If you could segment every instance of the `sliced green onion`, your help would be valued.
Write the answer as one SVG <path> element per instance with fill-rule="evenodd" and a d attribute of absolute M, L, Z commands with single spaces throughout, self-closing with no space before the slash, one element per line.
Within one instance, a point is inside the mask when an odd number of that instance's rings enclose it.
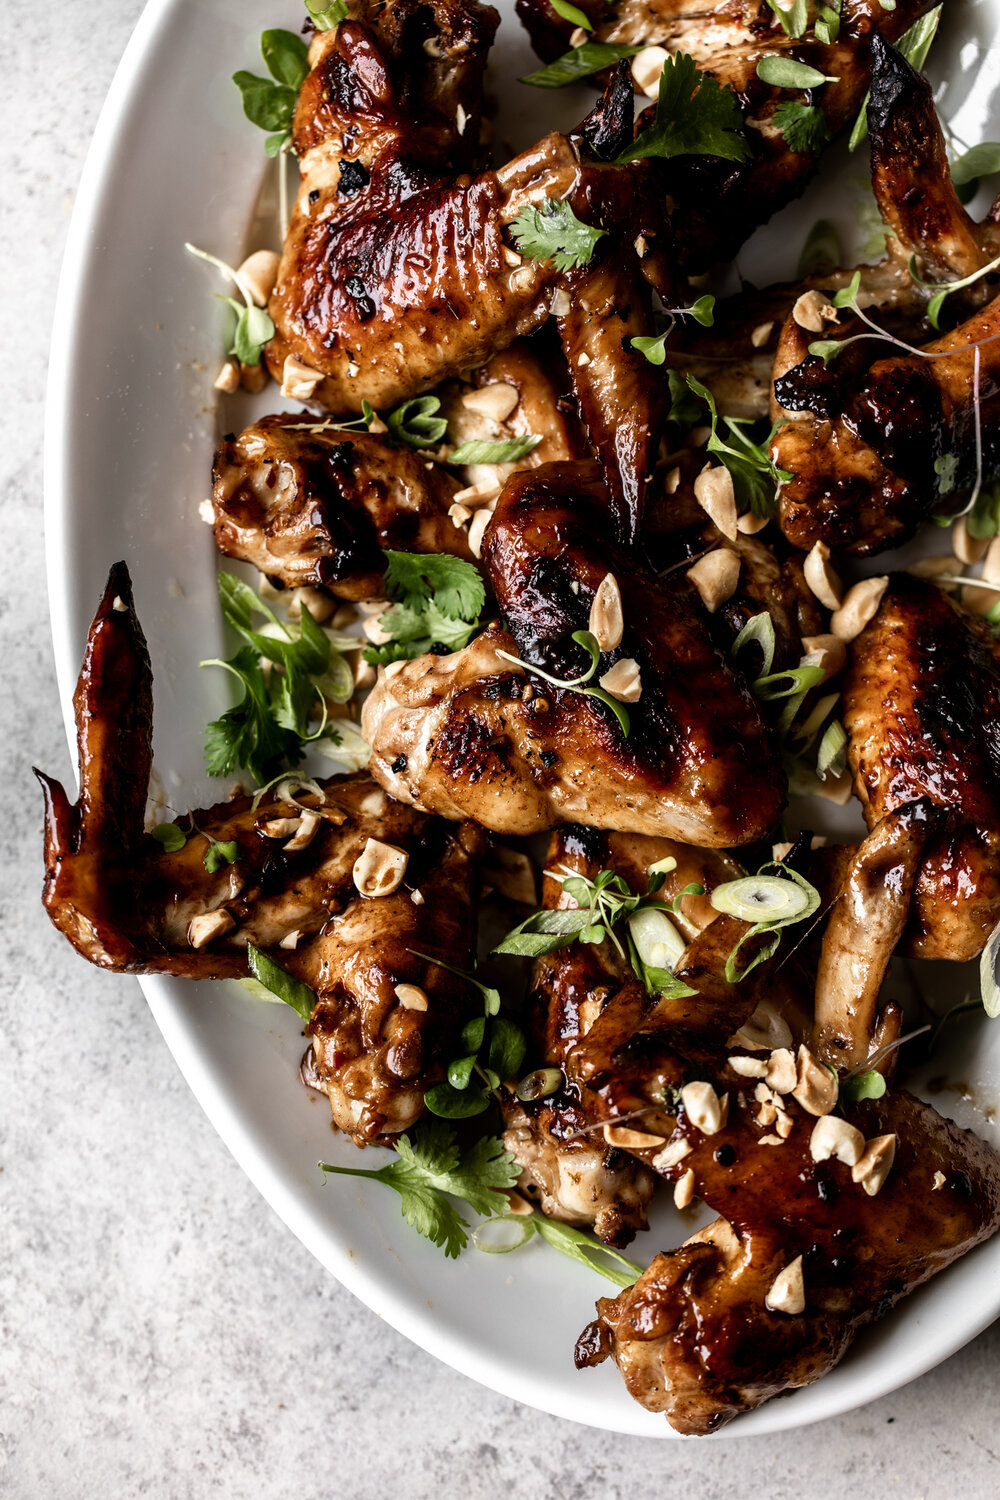
<path fill-rule="evenodd" d="M 504 1254 L 518 1249 L 534 1236 L 535 1228 L 534 1216 L 509 1213 L 485 1220 L 476 1227 L 472 1235 L 472 1243 L 476 1249 L 488 1254 Z"/>
<path fill-rule="evenodd" d="M 817 775 L 825 781 L 827 775 L 840 776 L 846 767 L 846 758 L 847 736 L 844 727 L 838 720 L 834 720 L 827 728 L 820 742 L 817 757 Z"/>
<path fill-rule="evenodd" d="M 782 924 L 799 919 L 808 914 L 809 902 L 808 893 L 795 882 L 772 876 L 756 875 L 725 883 L 715 888 L 710 895 L 711 904 L 717 910 L 751 923 Z"/>
<path fill-rule="evenodd" d="M 763 659 L 761 671 L 765 676 L 771 672 L 776 648 L 776 639 L 773 621 L 768 611 L 763 611 L 750 619 L 739 632 L 731 647 L 731 655 L 736 658 L 744 647 L 753 642 L 760 647 Z"/>
<path fill-rule="evenodd" d="M 316 993 L 302 982 L 296 979 L 268 956 L 249 942 L 247 948 L 247 957 L 253 976 L 265 989 L 292 1008 L 305 1022 L 309 1021 L 317 1001 Z"/>
<path fill-rule="evenodd" d="M 650 968 L 667 969 L 672 973 L 687 944 L 664 911 L 650 906 L 634 912 L 628 919 L 628 928 L 641 961 Z"/>
<path fill-rule="evenodd" d="M 807 665 L 760 677 L 753 683 L 754 691 L 761 700 L 767 702 L 791 697 L 802 693 L 824 681 L 826 676 L 825 670 L 818 666 Z"/>
<path fill-rule="evenodd" d="M 520 1080 L 515 1089 L 516 1096 L 523 1102 L 532 1102 L 549 1096 L 559 1091 L 564 1081 L 564 1076 L 560 1068 L 553 1067 L 533 1071 Z"/>

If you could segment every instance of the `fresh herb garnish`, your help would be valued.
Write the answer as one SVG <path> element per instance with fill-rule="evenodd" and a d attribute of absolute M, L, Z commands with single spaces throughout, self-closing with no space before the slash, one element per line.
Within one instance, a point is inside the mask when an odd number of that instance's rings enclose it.
<path fill-rule="evenodd" d="M 189 243 L 185 243 L 185 249 L 201 259 L 214 265 L 233 281 L 241 293 L 245 303 L 241 306 L 234 298 L 222 297 L 234 311 L 237 319 L 232 343 L 229 350 L 241 363 L 252 366 L 259 364 L 263 347 L 274 335 L 275 326 L 265 309 L 257 306 L 249 287 L 234 269 L 217 257 Z"/>
<path fill-rule="evenodd" d="M 551 7 L 561 18 L 582 29 L 589 32 L 593 30 L 593 24 L 585 13 L 578 7 L 566 0 L 549 0 Z"/>
<path fill-rule="evenodd" d="M 500 649 L 495 652 L 498 657 L 525 670 L 562 690 L 573 692 L 599 700 L 611 709 L 618 721 L 623 733 L 627 737 L 630 727 L 630 717 L 624 705 L 601 688 L 588 685 L 596 672 L 600 663 L 601 650 L 596 638 L 588 631 L 577 631 L 572 634 L 572 640 L 587 650 L 591 658 L 590 667 L 581 675 L 571 679 L 560 679 L 533 664 Z"/>
<path fill-rule="evenodd" d="M 816 221 L 808 233 L 799 258 L 798 275 L 802 278 L 816 274 L 828 274 L 843 264 L 844 256 L 839 236 L 833 223 L 825 218 Z"/>
<path fill-rule="evenodd" d="M 776 637 L 773 621 L 768 611 L 763 611 L 749 619 L 737 635 L 730 649 L 733 659 L 738 660 L 741 651 L 752 643 L 759 647 L 762 659 L 758 677 L 765 676 L 771 672 L 776 648 Z"/>
<path fill-rule="evenodd" d="M 709 406 L 711 434 L 706 445 L 708 451 L 716 455 L 731 474 L 738 506 L 761 518 L 772 518 L 776 510 L 776 487 L 793 476 L 787 471 L 777 467 L 770 455 L 770 446 L 783 421 L 776 421 L 762 444 L 754 443 L 742 429 L 753 424 L 749 419 L 724 418 L 730 437 L 741 446 L 734 449 L 719 436 L 716 403 L 710 390 L 693 376 L 689 375 L 685 378 L 691 391 Z"/>
<path fill-rule="evenodd" d="M 317 996 L 311 988 L 291 975 L 264 952 L 248 942 L 246 951 L 248 963 L 254 978 L 263 988 L 292 1008 L 308 1024 L 317 1001 Z"/>
<path fill-rule="evenodd" d="M 170 853 L 177 852 L 186 846 L 187 836 L 175 823 L 161 823 L 150 830 L 150 834 L 157 842 L 161 844 L 165 852 Z"/>
<path fill-rule="evenodd" d="M 569 51 L 549 65 L 520 79 L 522 83 L 538 87 L 552 89 L 564 87 L 614 64 L 624 58 L 630 58 L 642 50 L 641 45 L 620 45 L 597 42 L 587 42 Z"/>
<path fill-rule="evenodd" d="M 750 158 L 750 147 L 738 132 L 743 128 L 743 118 L 734 92 L 698 69 L 692 57 L 679 53 L 668 57 L 661 75 L 654 119 L 618 157 L 619 163 L 649 157 L 669 158 L 686 155 L 710 155 L 740 162 Z"/>
<path fill-rule="evenodd" d="M 774 0 L 766 0 L 769 6 L 785 33 L 792 39 L 797 39 L 805 33 L 808 23 L 809 8 L 807 0 L 795 0 L 786 8 Z"/>
<path fill-rule="evenodd" d="M 532 259 L 549 261 L 555 270 L 563 271 L 590 264 L 597 242 L 606 235 L 606 230 L 593 227 L 579 220 L 568 202 L 560 199 L 546 198 L 541 206 L 527 204 L 510 223 L 509 230 L 518 251 Z"/>
<path fill-rule="evenodd" d="M 991 934 L 983 950 L 980 961 L 980 990 L 984 1010 L 989 1018 L 997 1018 L 1000 1014 L 1000 988 L 996 978 L 998 949 L 1000 945 L 1000 923 Z"/>
<path fill-rule="evenodd" d="M 389 413 L 385 419 L 390 438 L 403 445 L 416 449 L 432 448 L 443 439 L 447 430 L 447 419 L 437 415 L 441 404 L 438 397 L 429 395 L 411 398 Z"/>
<path fill-rule="evenodd" d="M 883 1097 L 886 1092 L 886 1081 L 883 1074 L 876 1069 L 869 1069 L 860 1073 L 854 1073 L 840 1080 L 838 1094 L 838 1098 L 841 1103 L 854 1104 L 867 1099 L 877 1099 Z"/>
<path fill-rule="evenodd" d="M 542 437 L 533 433 L 509 439 L 496 441 L 470 440 L 453 450 L 448 459 L 449 463 L 454 465 L 499 464 L 518 461 L 532 452 L 542 442 Z"/>
<path fill-rule="evenodd" d="M 986 539 L 1000 534 L 1000 484 L 983 484 L 972 509 L 967 512 L 966 523 L 969 534 L 976 539 Z"/>
<path fill-rule="evenodd" d="M 224 618 L 247 643 L 230 659 L 202 661 L 201 666 L 220 666 L 236 678 L 244 688 L 243 700 L 208 726 L 205 754 L 209 775 L 224 776 L 246 767 L 260 784 L 268 780 L 281 766 L 298 764 L 306 744 L 326 739 L 338 744 L 341 736 L 327 721 L 326 698 L 345 703 L 353 693 L 353 677 L 348 666 L 304 604 L 298 628 L 282 622 L 251 588 L 233 575 L 220 572 L 218 584 Z M 252 624 L 255 615 L 263 615 L 267 623 L 258 631 Z M 317 714 L 321 722 L 315 730 L 309 726 Z M 270 664 L 267 671 L 260 665 L 261 656 Z"/>
<path fill-rule="evenodd" d="M 961 202 L 966 205 L 976 195 L 982 177 L 994 175 L 1000 171 L 1000 143 L 984 142 L 965 151 L 951 163 L 951 177 Z"/>
<path fill-rule="evenodd" d="M 677 317 L 691 316 L 701 327 L 713 327 L 714 321 L 715 297 L 711 294 L 704 294 L 696 299 L 694 303 L 686 307 L 664 309 L 664 314 L 669 320 L 667 326 L 659 335 L 635 336 L 630 339 L 630 346 L 643 355 L 649 363 L 655 366 L 663 366 L 666 356 L 666 344 Z"/>
<path fill-rule="evenodd" d="M 520 1168 L 499 1137 L 483 1137 L 461 1154 L 453 1131 L 443 1120 L 427 1119 L 395 1141 L 396 1159 L 380 1169 L 346 1168 L 320 1162 L 320 1169 L 327 1174 L 358 1176 L 386 1184 L 400 1195 L 402 1213 L 408 1224 L 445 1251 L 446 1256 L 456 1258 L 468 1242 L 468 1224 L 449 1200 L 450 1196 L 460 1198 L 478 1213 L 491 1218 L 507 1211 L 507 1193 L 519 1180 Z"/>
<path fill-rule="evenodd" d="M 911 278 L 919 285 L 934 292 L 927 308 L 927 317 L 934 329 L 939 331 L 939 319 L 942 306 L 947 297 L 956 291 L 974 284 L 982 278 L 1000 269 L 1000 255 L 978 270 L 963 278 L 944 284 L 934 284 L 923 281 L 917 270 L 917 258 L 912 254 L 909 261 L 909 270 Z"/>
<path fill-rule="evenodd" d="M 449 554 L 414 554 L 388 550 L 384 553 L 387 563 L 383 581 L 386 596 L 396 602 L 379 617 L 379 627 L 392 638 L 386 645 L 367 647 L 362 655 L 369 664 L 378 665 L 415 658 L 439 644 L 456 651 L 466 645 L 476 629 L 485 603 L 485 589 L 479 573 L 469 562 Z"/>
<path fill-rule="evenodd" d="M 506 1214 L 486 1221 L 473 1232 L 473 1243 L 478 1250 L 494 1254 L 508 1253 L 520 1248 L 536 1235 L 559 1252 L 605 1277 L 622 1290 L 633 1285 L 644 1269 L 617 1251 L 601 1243 L 581 1230 L 538 1214 Z M 498 1242 L 493 1235 L 502 1222 L 505 1226 L 506 1239 Z"/>
<path fill-rule="evenodd" d="M 761 963 L 771 958 L 778 949 L 784 927 L 805 920 L 819 909 L 820 893 L 794 869 L 780 862 L 767 861 L 755 875 L 719 885 L 710 894 L 711 904 L 718 909 L 752 924 L 739 940 L 726 959 L 725 978 L 729 984 L 739 983 Z M 739 968 L 737 961 L 743 945 L 762 934 L 767 939 L 746 965 Z M 773 876 L 768 871 L 779 872 Z"/>
<path fill-rule="evenodd" d="M 266 79 L 242 69 L 233 75 L 233 80 L 240 92 L 245 115 L 251 122 L 269 133 L 266 145 L 267 154 L 274 157 L 290 140 L 294 111 L 300 89 L 308 73 L 307 46 L 301 37 L 287 30 L 274 29 L 264 31 L 261 36 L 261 52 L 271 77 Z"/>
<path fill-rule="evenodd" d="M 824 115 L 819 106 L 796 100 L 786 100 L 778 105 L 771 118 L 771 124 L 780 131 L 787 146 L 793 151 L 804 154 L 817 154 L 828 144 L 832 137 Z"/>
<path fill-rule="evenodd" d="M 622 876 L 611 869 L 601 870 L 593 880 L 585 876 L 548 872 L 561 880 L 564 892 L 577 903 L 576 908 L 544 909 L 537 911 L 507 934 L 493 950 L 494 954 L 527 957 L 541 957 L 576 942 L 596 945 L 608 939 L 644 982 L 650 993 L 677 997 L 696 993 L 673 978 L 666 961 L 671 951 L 675 959 L 686 945 L 667 917 L 663 903 L 656 899 L 668 873 L 676 867 L 676 861 L 669 857 L 649 867 L 646 894 L 635 896 Z M 641 919 L 646 912 L 653 913 L 661 927 L 643 932 Z M 691 884 L 682 894 L 703 894 L 702 887 Z M 625 943 L 614 929 L 624 921 Z M 663 953 L 655 951 L 662 944 Z"/>
<path fill-rule="evenodd" d="M 478 989 L 483 997 L 483 1014 L 467 1021 L 461 1031 L 462 1053 L 447 1065 L 447 1081 L 432 1086 L 424 1095 L 425 1104 L 433 1114 L 446 1118 L 468 1118 L 485 1110 L 501 1084 L 516 1075 L 524 1058 L 526 1043 L 522 1029 L 509 1018 L 500 1014 L 501 998 L 497 988 L 485 984 L 473 973 L 459 969 L 439 959 L 412 950 L 416 956 L 445 969 Z"/>
<path fill-rule="evenodd" d="M 838 37 L 841 23 L 840 6 L 840 0 L 835 0 L 832 6 L 824 5 L 821 1 L 817 5 L 817 19 L 814 24 L 814 34 L 817 40 L 825 45 L 831 45 Z M 896 0 L 892 0 L 892 9 Z"/>
<path fill-rule="evenodd" d="M 775 88 L 810 90 L 825 84 L 839 81 L 839 77 L 826 75 L 819 70 L 790 57 L 779 54 L 770 54 L 761 59 L 756 68 L 757 77 Z"/>
<path fill-rule="evenodd" d="M 239 857 L 239 846 L 237 840 L 222 842 L 210 839 L 208 847 L 203 858 L 204 867 L 209 874 L 215 873 L 224 866 L 231 865 L 236 862 Z"/>
<path fill-rule="evenodd" d="M 939 3 L 935 8 L 923 15 L 906 31 L 897 44 L 897 49 L 918 72 L 922 69 L 939 24 L 943 6 Z M 852 152 L 868 134 L 867 119 L 867 109 L 871 92 L 867 92 L 863 101 L 849 139 L 848 146 Z"/>
<path fill-rule="evenodd" d="M 305 0 L 305 7 L 316 29 L 320 31 L 332 30 L 335 26 L 348 17 L 349 13 L 349 8 L 345 0 L 333 0 L 332 4 L 324 5 L 321 0 Z"/>

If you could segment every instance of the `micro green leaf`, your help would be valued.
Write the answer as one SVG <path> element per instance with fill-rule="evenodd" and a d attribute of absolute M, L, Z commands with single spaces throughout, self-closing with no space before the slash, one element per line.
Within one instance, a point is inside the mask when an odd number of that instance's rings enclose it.
<path fill-rule="evenodd" d="M 875 1069 L 872 1069 L 846 1077 L 840 1081 L 838 1095 L 840 1102 L 850 1104 L 857 1103 L 867 1099 L 877 1099 L 883 1097 L 887 1089 L 886 1081 L 882 1073 Z"/>
<path fill-rule="evenodd" d="M 165 852 L 170 853 L 177 852 L 186 846 L 187 836 L 175 823 L 161 823 L 150 830 L 150 834 L 157 842 L 161 844 Z"/>
<path fill-rule="evenodd" d="M 237 840 L 222 842 L 210 840 L 203 859 L 204 867 L 209 874 L 215 873 L 224 866 L 231 865 L 237 861 L 240 853 Z"/>

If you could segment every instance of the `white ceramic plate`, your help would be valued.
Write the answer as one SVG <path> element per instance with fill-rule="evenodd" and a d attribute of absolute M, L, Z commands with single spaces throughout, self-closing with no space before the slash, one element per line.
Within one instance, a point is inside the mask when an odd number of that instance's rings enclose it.
<path fill-rule="evenodd" d="M 264 26 L 301 24 L 298 0 L 151 0 L 127 49 L 101 117 L 80 189 L 60 289 L 52 353 L 46 472 L 46 524 L 54 648 L 72 745 L 71 697 L 88 624 L 110 562 L 127 559 L 155 667 L 156 767 L 167 802 L 179 810 L 215 799 L 200 763 L 203 727 L 223 707 L 223 682 L 196 665 L 223 644 L 215 596 L 216 559 L 209 530 L 198 519 L 217 433 L 234 420 L 218 414 L 211 383 L 222 349 L 222 315 L 209 269 L 182 252 L 188 239 L 236 263 L 252 247 L 245 237 L 266 169 L 260 134 L 244 120 L 230 76 L 236 67 L 260 68 L 256 38 Z M 434 1355 L 490 1387 L 545 1410 L 613 1431 L 673 1438 L 665 1422 L 630 1401 L 612 1364 L 580 1375 L 573 1370 L 572 1345 L 608 1284 L 535 1242 L 507 1258 L 467 1252 L 454 1263 L 404 1226 L 395 1195 L 378 1185 L 322 1177 L 318 1158 L 358 1163 L 355 1148 L 330 1134 L 325 1102 L 302 1089 L 296 1070 L 304 1042 L 291 1012 L 249 1001 L 234 986 L 147 979 L 142 984 L 158 1025 L 209 1119 L 268 1202 L 330 1271 L 381 1316 Z M 953 1353 L 1000 1313 L 1000 1239 L 972 1254 L 864 1336 L 832 1376 L 725 1429 L 740 1435 L 778 1431 L 848 1410 L 892 1390 Z M 969 144 L 999 135 L 987 74 L 1000 77 L 996 53 L 987 60 L 1000 0 L 956 10 L 954 0 L 931 59 L 945 112 Z M 808 226 L 820 215 L 834 216 L 849 248 L 871 231 L 859 219 L 864 152 L 841 163 L 842 188 L 833 192 L 830 173 L 741 254 L 742 269 L 760 281 L 791 274 Z M 497 0 L 505 16 L 491 77 L 501 108 L 496 139 L 524 145 L 548 128 L 578 118 L 593 97 L 528 90 L 515 81 L 533 62 L 509 0 Z M 934 1069 L 954 1081 L 975 1080 L 975 1099 L 962 1101 L 954 1088 L 935 1101 L 981 1131 L 1000 1079 L 1000 1034 L 975 1018 L 957 1025 L 951 1051 Z M 691 1226 L 666 1209 L 634 1251 L 640 1258 L 683 1238 Z M 956 972 L 936 965 L 932 981 L 954 989 Z M 273 385 L 266 400 L 282 405 Z"/>

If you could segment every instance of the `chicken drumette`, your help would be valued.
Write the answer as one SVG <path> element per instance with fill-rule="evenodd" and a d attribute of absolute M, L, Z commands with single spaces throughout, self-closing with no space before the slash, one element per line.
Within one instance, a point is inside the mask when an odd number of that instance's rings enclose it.
<path fill-rule="evenodd" d="M 508 630 L 493 625 L 460 653 L 425 657 L 384 670 L 363 711 L 363 731 L 372 749 L 371 773 L 395 798 L 449 817 L 473 816 L 488 829 L 523 835 L 569 821 L 624 831 L 656 833 L 710 846 L 746 843 L 768 831 L 784 803 L 785 783 L 774 741 L 751 690 L 712 641 L 694 588 L 679 572 L 659 579 L 613 545 L 607 493 L 595 465 L 552 465 L 509 479 L 484 540 L 484 561 Z M 531 675 L 532 664 L 563 681 L 578 677 L 587 660 L 571 635 L 586 628 L 596 592 L 610 573 L 620 592 L 623 624 L 599 665 L 601 677 L 621 660 L 638 665 L 641 695 L 629 704 L 631 727 L 627 737 L 609 709 L 592 698 Z"/>
<path fill-rule="evenodd" d="M 89 637 L 76 697 L 81 793 L 74 805 L 58 783 L 40 775 L 46 795 L 45 905 L 53 922 L 86 958 L 107 970 L 215 979 L 248 975 L 247 946 L 250 942 L 314 992 L 316 1003 L 307 1027 L 313 1041 L 305 1075 L 330 1098 L 334 1123 L 361 1144 L 406 1130 L 422 1114 L 424 1089 L 443 1075 L 443 1058 L 475 1005 L 472 988 L 429 959 L 468 967 L 475 945 L 478 868 L 485 842 L 481 829 L 430 818 L 392 801 L 367 776 L 335 777 L 291 800 L 278 789 L 257 800 L 244 795 L 190 815 L 190 831 L 182 848 L 172 853 L 143 830 L 151 757 L 152 696 L 149 663 L 124 564 L 114 567 Z M 406 866 L 404 880 L 393 885 L 393 862 Z M 371 890 L 356 869 L 373 870 Z M 206 861 L 206 853 L 223 845 L 223 855 Z"/>

